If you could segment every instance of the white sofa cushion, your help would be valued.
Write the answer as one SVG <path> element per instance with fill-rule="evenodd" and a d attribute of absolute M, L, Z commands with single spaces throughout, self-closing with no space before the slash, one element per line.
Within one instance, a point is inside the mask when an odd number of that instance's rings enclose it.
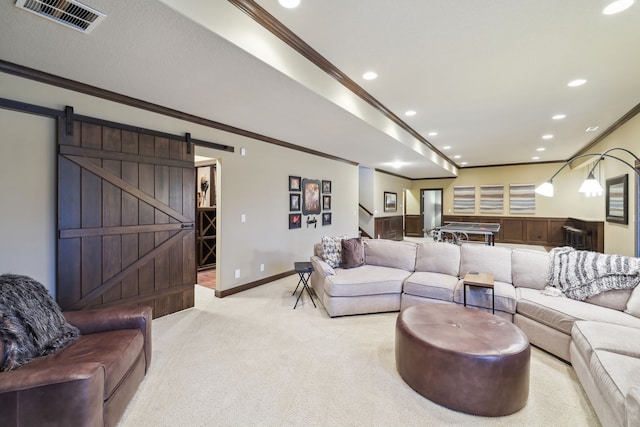
<path fill-rule="evenodd" d="M 495 311 L 500 311 L 512 314 L 515 314 L 516 310 L 517 301 L 515 288 L 509 283 L 500 282 L 495 280 L 493 291 L 489 288 L 470 286 L 466 286 L 466 301 L 468 306 L 491 309 L 492 303 L 492 298 L 495 298 Z M 463 279 L 459 279 L 454 295 L 454 301 L 459 304 L 464 304 L 463 283 Z M 492 296 L 492 292 L 495 292 L 495 296 Z"/>
<path fill-rule="evenodd" d="M 634 317 L 625 313 L 600 306 L 563 297 L 557 297 L 544 295 L 538 290 L 521 287 L 516 289 L 516 294 L 518 299 L 517 312 L 526 317 L 569 335 L 574 323 L 579 320 L 589 320 L 640 328 L 640 319 Z"/>
<path fill-rule="evenodd" d="M 550 258 L 548 253 L 543 251 L 538 251 L 526 249 L 513 249 L 511 255 L 512 281 L 513 285 L 517 287 L 526 287 L 536 289 L 544 289 L 547 284 L 547 279 L 549 268 Z"/>
<path fill-rule="evenodd" d="M 396 268 L 411 272 L 415 270 L 416 256 L 416 250 L 417 244 L 413 242 L 401 241 L 396 241 L 381 239 L 364 239 L 365 264 L 369 265 Z"/>
<path fill-rule="evenodd" d="M 461 246 L 461 257 L 459 274 L 462 279 L 468 272 L 473 271 L 494 274 L 496 282 L 511 283 L 512 278 L 511 261 L 511 249 L 504 247 L 492 246 L 488 246 L 475 243 L 466 243 Z"/>
<path fill-rule="evenodd" d="M 325 277 L 324 292 L 331 296 L 354 296 L 371 295 L 393 293 L 401 293 L 404 280 L 412 273 L 400 269 L 376 266 L 372 265 L 365 265 L 351 269 L 335 269 L 335 275 Z"/>
<path fill-rule="evenodd" d="M 403 292 L 406 294 L 450 302 L 454 302 L 454 292 L 458 281 L 458 277 L 445 274 L 433 272 L 416 271 L 407 278 L 405 282 Z M 450 246 L 456 245 L 446 244 Z"/>
<path fill-rule="evenodd" d="M 625 403 L 628 394 L 634 386 L 640 383 L 640 329 L 597 322 L 581 321 L 574 324 L 571 335 L 576 348 L 588 364 L 590 376 L 604 398 L 608 407 L 612 408 L 619 425 L 633 425 L 624 422 L 624 417 L 626 412 Z M 633 404 L 632 397 L 629 403 Z"/>
<path fill-rule="evenodd" d="M 632 289 L 613 289 L 591 297 L 587 298 L 585 302 L 613 309 L 613 310 L 624 311 L 627 306 L 627 303 L 632 293 Z"/>
<path fill-rule="evenodd" d="M 441 273 L 447 275 L 458 277 L 460 266 L 460 246 L 454 244 L 443 242 L 425 242 L 417 245 L 415 272 L 426 272 Z"/>
<path fill-rule="evenodd" d="M 640 425 L 640 385 L 636 385 L 629 390 L 625 399 L 626 417 L 627 427 L 636 426 Z"/>
<path fill-rule="evenodd" d="M 632 315 L 636 317 L 640 317 L 640 286 L 636 286 L 627 302 L 625 312 Z"/>

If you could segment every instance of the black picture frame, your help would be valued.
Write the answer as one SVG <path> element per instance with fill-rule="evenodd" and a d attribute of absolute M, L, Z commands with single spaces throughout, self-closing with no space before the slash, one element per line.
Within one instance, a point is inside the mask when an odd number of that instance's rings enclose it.
<path fill-rule="evenodd" d="M 304 215 L 321 214 L 321 206 L 320 193 L 321 185 L 320 180 L 307 179 L 305 177 L 302 181 L 302 212 Z"/>
<path fill-rule="evenodd" d="M 614 177 L 606 180 L 606 221 L 609 222 L 621 224 L 628 224 L 628 173 L 620 176 Z"/>
<path fill-rule="evenodd" d="M 322 225 L 324 226 L 331 225 L 332 221 L 332 214 L 330 213 L 326 213 L 326 212 L 322 214 Z"/>
<path fill-rule="evenodd" d="M 397 193 L 391 192 L 384 192 L 384 211 L 387 212 L 393 212 L 397 211 Z"/>
<path fill-rule="evenodd" d="M 323 210 L 331 210 L 331 196 L 329 195 L 323 195 Z"/>
<path fill-rule="evenodd" d="M 325 194 L 330 194 L 331 192 L 332 182 L 329 180 L 322 180 L 322 193 Z"/>
<path fill-rule="evenodd" d="M 292 176 L 290 175 L 288 180 L 289 184 L 289 191 L 301 191 L 301 177 L 299 176 Z"/>
<path fill-rule="evenodd" d="M 295 213 L 293 214 L 289 214 L 289 229 L 299 229 L 301 228 L 302 220 L 302 215 L 299 213 Z"/>
<path fill-rule="evenodd" d="M 291 212 L 295 212 L 300 211 L 301 207 L 301 205 L 300 201 L 301 197 L 300 193 L 290 193 L 289 202 L 289 211 Z"/>

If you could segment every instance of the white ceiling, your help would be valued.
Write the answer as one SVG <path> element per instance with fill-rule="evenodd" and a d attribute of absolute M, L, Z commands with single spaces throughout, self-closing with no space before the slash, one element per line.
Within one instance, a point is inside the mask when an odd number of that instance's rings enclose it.
<path fill-rule="evenodd" d="M 90 35 L 77 32 L 14 7 L 14 0 L 0 0 L 0 59 L 199 116 L 410 178 L 455 176 L 457 167 L 567 160 L 640 102 L 640 4 L 618 15 L 606 16 L 600 13 L 608 1 L 592 0 L 419 0 L 303 0 L 297 9 L 283 9 L 276 0 L 256 0 L 260 5 L 446 156 L 440 155 L 263 28 L 230 2 L 219 0 L 143 0 L 116 2 L 109 0 L 83 0 L 108 16 Z M 380 75 L 376 80 L 366 81 L 360 76 L 370 68 Z M 566 83 L 580 77 L 588 80 L 582 87 L 569 88 Z M 568 117 L 557 122 L 550 117 L 561 112 Z M 410 108 L 418 113 L 411 118 L 403 115 Z M 397 170 L 389 164 L 398 161 L 405 164 Z M 598 126 L 597 132 L 584 132 L 589 126 Z M 542 140 L 544 134 L 554 134 L 553 140 Z"/>

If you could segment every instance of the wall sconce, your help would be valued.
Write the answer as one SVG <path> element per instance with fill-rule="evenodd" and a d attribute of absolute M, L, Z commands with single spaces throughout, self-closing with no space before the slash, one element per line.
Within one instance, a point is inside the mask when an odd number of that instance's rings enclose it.
<path fill-rule="evenodd" d="M 611 151 L 618 150 L 624 151 L 634 157 L 636 162 L 640 163 L 640 158 L 627 149 L 623 148 L 613 148 L 601 153 L 592 153 L 579 155 L 567 160 L 563 166 L 556 172 L 552 176 L 549 180 L 537 187 L 535 191 L 536 193 L 546 197 L 553 197 L 554 191 L 552 180 L 567 166 L 572 162 L 580 158 L 591 156 L 598 156 L 599 158 L 594 165 L 589 171 L 587 178 L 582 184 L 578 192 L 585 193 L 586 197 L 602 195 L 603 191 L 602 187 L 598 181 L 594 177 L 593 172 L 600 162 L 606 157 L 615 159 L 627 165 L 640 176 L 640 171 L 628 162 L 616 156 L 609 154 Z"/>

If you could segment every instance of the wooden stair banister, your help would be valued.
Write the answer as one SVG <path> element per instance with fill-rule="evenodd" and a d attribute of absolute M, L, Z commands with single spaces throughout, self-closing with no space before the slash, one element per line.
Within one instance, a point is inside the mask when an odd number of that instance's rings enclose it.
<path fill-rule="evenodd" d="M 370 216 L 373 216 L 374 214 L 361 204 L 359 204 L 359 208 L 361 209 Z"/>

